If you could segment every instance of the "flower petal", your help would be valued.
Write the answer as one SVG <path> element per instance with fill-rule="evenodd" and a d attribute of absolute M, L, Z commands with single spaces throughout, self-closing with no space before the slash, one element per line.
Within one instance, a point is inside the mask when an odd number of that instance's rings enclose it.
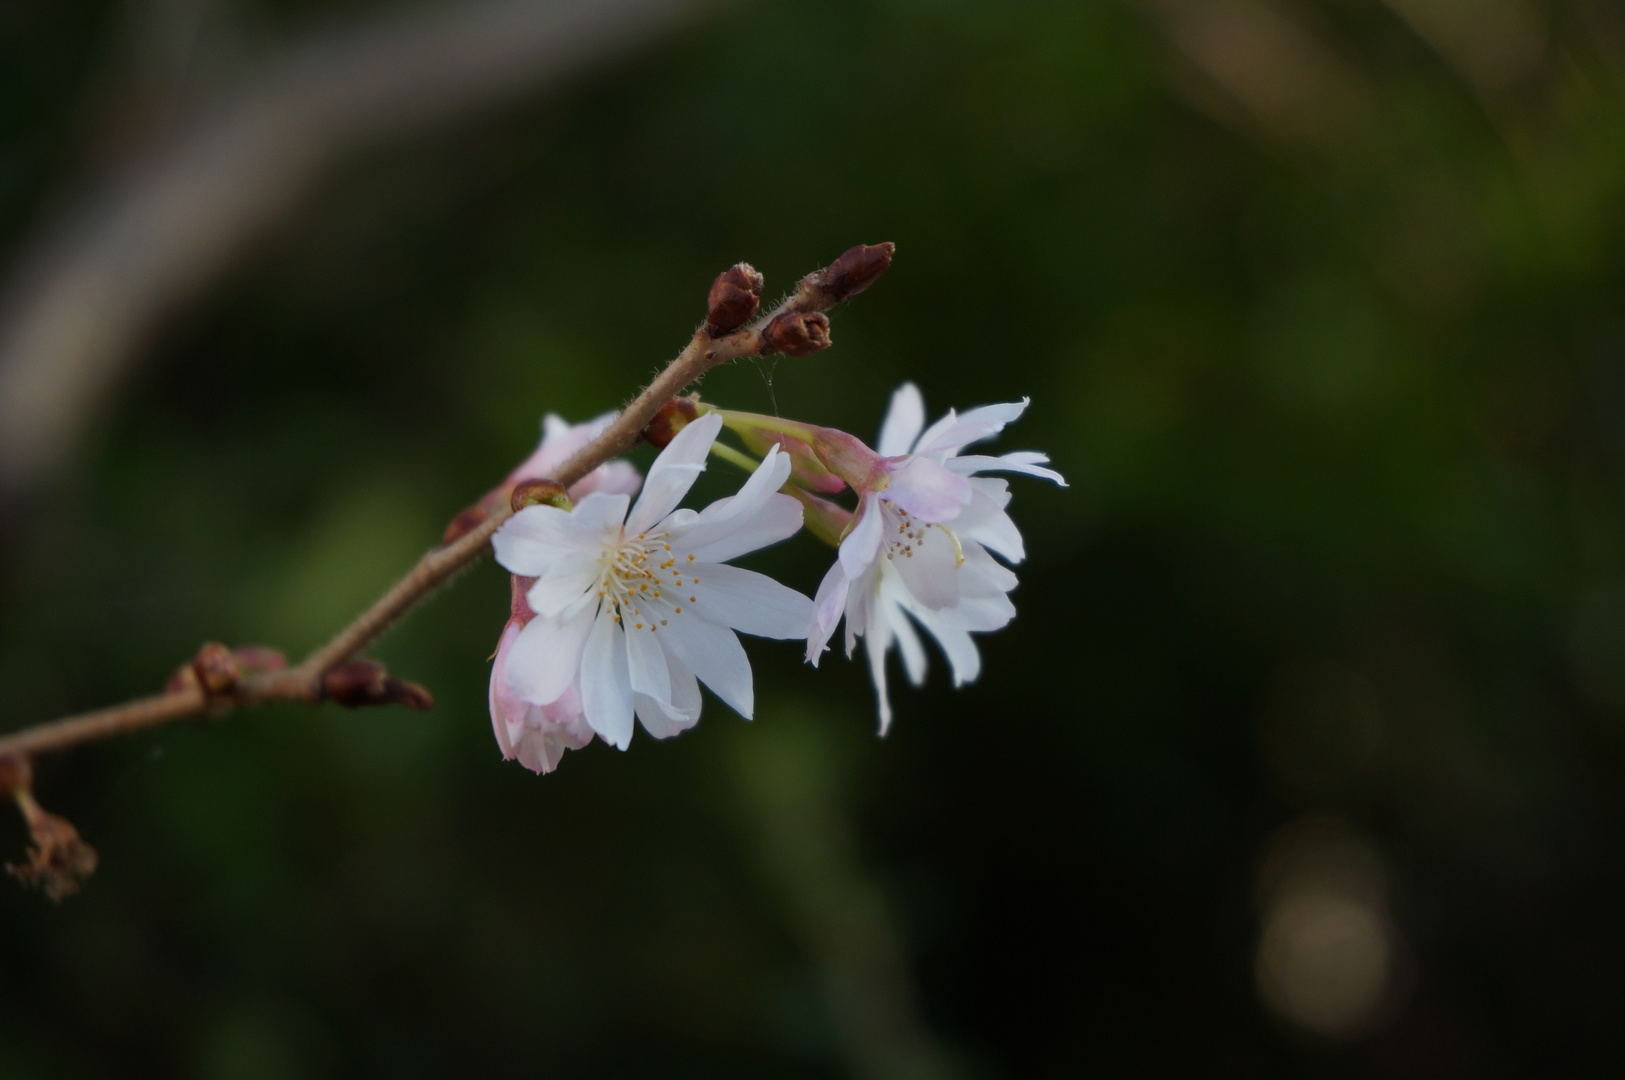
<path fill-rule="evenodd" d="M 962 475 L 992 471 L 1013 472 L 1051 480 L 1063 488 L 1069 486 L 1061 475 L 1055 470 L 1039 467 L 1050 460 L 1047 455 L 1035 452 L 1013 452 L 1002 456 L 970 455 L 951 458 L 945 463 L 948 468 Z"/>
<path fill-rule="evenodd" d="M 1001 596 L 1013 590 L 1018 582 L 1015 574 L 992 558 L 982 546 L 974 541 L 962 542 L 965 561 L 960 571 L 960 590 L 962 598 L 993 596 Z"/>
<path fill-rule="evenodd" d="M 722 425 L 721 415 L 709 413 L 684 427 L 659 454 L 650 469 L 641 494 L 626 521 L 626 531 L 633 535 L 647 532 L 674 510 L 705 467 L 707 455 Z"/>
<path fill-rule="evenodd" d="M 915 454 L 926 454 L 946 450 L 952 450 L 993 436 L 1020 416 L 1028 406 L 1030 399 L 1024 397 L 1020 402 L 990 405 L 970 410 L 946 425 L 940 422 L 922 437 L 915 449 Z"/>
<path fill-rule="evenodd" d="M 520 635 L 522 628 L 517 619 L 509 619 L 500 638 L 491 675 L 488 698 L 495 736 L 504 759 L 512 760 L 515 754 L 510 725 L 522 725 L 527 704 L 519 699 L 507 685 L 502 675 L 512 644 Z"/>
<path fill-rule="evenodd" d="M 492 539 L 497 562 L 512 573 L 536 577 L 546 573 L 554 561 L 567 551 L 583 550 L 585 546 L 569 513 L 552 506 L 529 506 L 516 513 L 497 530 Z"/>
<path fill-rule="evenodd" d="M 569 516 L 574 524 L 579 546 L 584 550 L 596 550 L 619 539 L 630 499 L 627 494 L 612 494 L 595 492 L 587 495 L 576 503 Z"/>
<path fill-rule="evenodd" d="M 916 605 L 906 605 L 908 610 L 938 641 L 949 661 L 955 687 L 973 681 L 979 676 L 981 665 L 979 652 L 969 633 L 960 623 L 954 610 L 935 612 Z"/>
<path fill-rule="evenodd" d="M 877 453 L 884 457 L 900 456 L 910 452 L 924 425 L 924 402 L 919 390 L 912 382 L 907 382 L 894 392 L 876 446 Z"/>
<path fill-rule="evenodd" d="M 872 633 L 864 639 L 872 681 L 875 686 L 879 719 L 879 736 L 884 737 L 888 732 L 892 719 L 885 666 L 885 644 L 877 634 Z"/>
<path fill-rule="evenodd" d="M 698 562 L 721 563 L 744 554 L 782 541 L 799 530 L 804 522 L 802 505 L 791 496 L 775 493 L 749 518 L 726 523 L 726 530 L 703 543 L 691 547 L 697 536 L 703 540 L 711 535 L 709 523 L 685 531 L 680 537 L 674 530 L 672 537 L 673 548 L 685 554 L 693 554 Z"/>
<path fill-rule="evenodd" d="M 871 492 L 864 496 L 857 513 L 857 517 L 849 533 L 841 542 L 838 549 L 838 558 L 848 579 L 854 580 L 861 576 L 864 570 L 873 563 L 881 542 L 883 525 L 879 493 Z"/>
<path fill-rule="evenodd" d="M 1009 500 L 1004 481 L 975 478 L 970 481 L 973 489 L 972 501 L 951 525 L 963 544 L 968 542 L 984 545 L 1013 563 L 1020 563 L 1024 558 L 1024 545 L 1020 532 L 1003 508 Z"/>
<path fill-rule="evenodd" d="M 552 618 L 537 617 L 528 622 L 512 645 L 502 674 L 507 684 L 519 699 L 532 704 L 545 705 L 559 699 L 574 679 L 593 620 L 593 605 L 585 605 Z"/>
<path fill-rule="evenodd" d="M 656 632 L 648 628 L 638 629 L 633 626 L 627 626 L 622 628 L 626 643 L 630 685 L 634 694 L 642 694 L 654 700 L 668 715 L 677 711 L 671 701 L 670 681 L 663 651 L 656 639 Z"/>
<path fill-rule="evenodd" d="M 704 619 L 755 636 L 785 640 L 807 637 L 811 626 L 812 602 L 805 596 L 760 573 L 727 565 L 695 564 L 690 570 L 695 576 L 693 612 Z"/>
<path fill-rule="evenodd" d="M 553 617 L 583 597 L 599 580 L 602 574 L 602 557 L 598 552 L 574 551 L 562 555 L 530 589 L 526 596 L 527 603 L 538 616 Z"/>
<path fill-rule="evenodd" d="M 894 570 L 916 602 L 934 611 L 952 607 L 960 598 L 958 578 L 958 558 L 953 540 L 940 527 L 928 526 L 917 530 L 919 539 L 913 541 L 908 550 L 889 553 L 883 565 L 885 570 Z"/>
<path fill-rule="evenodd" d="M 753 687 L 750 665 L 743 648 L 732 631 L 700 618 L 689 619 L 685 611 L 682 626 L 672 620 L 670 636 L 661 635 L 662 644 L 685 669 L 691 671 L 723 701 L 746 719 L 750 719 L 753 711 Z"/>
<path fill-rule="evenodd" d="M 891 485 L 884 491 L 884 496 L 909 513 L 925 522 L 952 521 L 971 500 L 972 488 L 965 478 L 927 458 L 914 456 L 892 474 Z"/>
<path fill-rule="evenodd" d="M 633 729 L 634 705 L 623 632 L 613 618 L 610 605 L 604 604 L 593 624 L 580 662 L 580 689 L 583 708 L 588 724 L 605 741 L 624 751 L 629 744 Z"/>
<path fill-rule="evenodd" d="M 578 500 L 593 492 L 634 495 L 642 484 L 642 477 L 637 468 L 628 462 L 615 460 L 598 467 L 569 489 L 570 497 Z"/>
<path fill-rule="evenodd" d="M 903 662 L 909 681 L 916 687 L 922 686 L 927 672 L 927 659 L 925 650 L 909 618 L 899 605 L 886 605 L 886 616 Z"/>
<path fill-rule="evenodd" d="M 813 613 L 807 640 L 806 661 L 816 667 L 840 619 L 845 606 L 847 593 L 847 580 L 839 560 L 833 563 L 820 584 L 813 603 Z"/>
<path fill-rule="evenodd" d="M 669 738 L 695 725 L 700 715 L 702 700 L 696 678 L 672 652 L 666 642 L 666 635 L 660 635 L 660 641 L 670 682 L 671 713 L 651 698 L 640 694 L 635 696 L 637 717 L 650 735 L 656 738 Z"/>

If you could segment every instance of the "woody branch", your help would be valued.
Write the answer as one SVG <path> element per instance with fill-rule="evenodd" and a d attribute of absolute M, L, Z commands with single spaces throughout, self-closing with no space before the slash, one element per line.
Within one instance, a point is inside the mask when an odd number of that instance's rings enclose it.
<path fill-rule="evenodd" d="M 255 646 L 235 649 L 208 643 L 172 677 L 163 693 L 28 727 L 0 738 L 0 795 L 18 801 L 36 841 L 29 867 L 10 868 L 15 875 L 42 885 L 53 898 L 69 894 L 94 866 L 94 854 L 64 859 L 50 829 L 68 824 L 40 811 L 31 794 L 31 760 L 39 755 L 187 719 L 223 716 L 241 707 L 281 701 L 308 704 L 330 701 L 349 707 L 392 703 L 425 710 L 434 703 L 426 688 L 391 677 L 379 662 L 355 657 L 453 574 L 487 552 L 494 532 L 515 512 L 511 503 L 485 500 L 453 521 L 441 546 L 430 550 L 374 604 L 298 665 L 287 668 L 279 652 Z M 764 316 L 756 317 L 764 279 L 749 264 L 738 264 L 718 276 L 709 295 L 707 318 L 680 353 L 618 415 L 610 425 L 548 479 L 566 488 L 636 445 L 664 405 L 715 366 L 746 356 L 807 355 L 830 346 L 827 310 L 870 286 L 890 265 L 893 244 L 856 245 L 828 266 L 803 278 L 794 292 Z"/>

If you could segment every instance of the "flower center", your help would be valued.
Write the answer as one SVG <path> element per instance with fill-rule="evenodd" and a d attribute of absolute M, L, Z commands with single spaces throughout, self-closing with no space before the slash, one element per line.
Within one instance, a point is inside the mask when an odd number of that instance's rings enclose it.
<path fill-rule="evenodd" d="M 602 602 L 612 607 L 614 619 L 626 630 L 647 630 L 654 632 L 667 624 L 669 615 L 682 615 L 684 604 L 697 603 L 697 595 L 683 595 L 684 590 L 698 584 L 700 579 L 691 575 L 695 557 L 691 554 L 681 557 L 673 554 L 667 533 L 661 532 L 622 538 L 606 549 L 603 559 L 598 594 Z"/>
<path fill-rule="evenodd" d="M 957 537 L 951 529 L 940 523 L 928 524 L 915 519 L 905 510 L 888 500 L 882 499 L 881 505 L 884 528 L 886 559 L 894 561 L 899 558 L 912 558 L 925 547 L 931 528 L 940 529 L 954 548 L 956 569 L 964 563 L 963 549 Z"/>

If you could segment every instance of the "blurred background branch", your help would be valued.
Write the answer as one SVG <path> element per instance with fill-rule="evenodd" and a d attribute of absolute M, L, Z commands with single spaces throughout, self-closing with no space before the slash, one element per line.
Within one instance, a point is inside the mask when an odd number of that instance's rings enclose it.
<path fill-rule="evenodd" d="M 253 236 L 293 205 L 335 159 L 355 148 L 466 115 L 651 38 L 698 7 L 697 0 L 482 0 L 395 11 L 349 28 L 324 31 L 260 64 L 233 89 L 194 104 L 191 117 L 151 146 L 142 148 L 41 227 L 14 260 L 0 305 L 0 499 L 25 488 L 66 454 L 75 436 L 159 317 L 216 277 Z"/>

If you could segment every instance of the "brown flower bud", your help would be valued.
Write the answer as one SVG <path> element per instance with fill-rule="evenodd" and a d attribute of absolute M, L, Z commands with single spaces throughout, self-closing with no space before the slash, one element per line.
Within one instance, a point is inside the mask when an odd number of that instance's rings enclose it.
<path fill-rule="evenodd" d="M 435 702 L 429 691 L 420 685 L 388 676 L 386 668 L 379 661 L 363 659 L 347 662 L 327 672 L 322 678 L 322 696 L 343 707 L 354 708 L 372 705 L 399 704 L 418 710 L 429 710 Z"/>
<path fill-rule="evenodd" d="M 687 395 L 674 398 L 664 404 L 640 434 L 643 440 L 658 448 L 665 448 L 676 435 L 699 415 L 699 404 L 697 395 Z"/>
<path fill-rule="evenodd" d="M 820 313 L 809 313 L 794 311 L 786 311 L 773 318 L 763 330 L 763 339 L 768 347 L 767 351 L 777 351 L 793 356 L 802 356 L 826 349 L 830 344 L 828 317 Z"/>
<path fill-rule="evenodd" d="M 216 696 L 228 692 L 235 686 L 239 676 L 237 660 L 226 646 L 215 642 L 208 642 L 201 647 L 192 662 L 199 683 L 207 695 Z"/>
<path fill-rule="evenodd" d="M 763 276 L 747 263 L 739 263 L 718 275 L 711 287 L 708 300 L 707 329 L 713 338 L 733 331 L 753 317 L 758 309 L 764 281 Z"/>
<path fill-rule="evenodd" d="M 858 294 L 870 287 L 889 267 L 895 250 L 895 243 L 887 242 L 876 245 L 857 245 L 846 251 L 827 267 L 820 276 L 819 286 L 831 302 L 837 302 Z"/>
<path fill-rule="evenodd" d="M 564 487 L 556 482 L 545 479 L 534 479 L 519 482 L 515 487 L 510 498 L 510 506 L 516 512 L 529 506 L 540 505 L 554 506 L 567 511 L 573 507 Z"/>

